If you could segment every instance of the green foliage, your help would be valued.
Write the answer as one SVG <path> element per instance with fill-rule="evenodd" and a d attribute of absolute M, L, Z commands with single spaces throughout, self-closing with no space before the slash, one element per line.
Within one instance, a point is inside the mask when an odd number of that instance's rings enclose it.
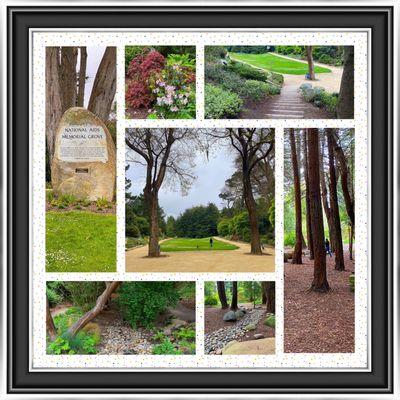
<path fill-rule="evenodd" d="M 243 87 L 241 91 L 242 95 L 254 101 L 260 101 L 264 99 L 267 95 L 272 94 L 280 94 L 280 88 L 275 88 L 267 83 L 254 80 L 246 80 Z"/>
<path fill-rule="evenodd" d="M 96 202 L 96 206 L 99 208 L 97 209 L 112 208 L 112 205 L 107 199 L 103 198 L 98 198 Z"/>
<path fill-rule="evenodd" d="M 190 327 L 183 327 L 173 332 L 173 336 L 177 339 L 180 340 L 193 341 L 196 337 L 196 333 L 194 329 Z"/>
<path fill-rule="evenodd" d="M 149 48 L 142 46 L 126 46 L 125 49 L 125 69 L 126 73 L 127 73 L 129 66 L 131 62 L 135 57 L 144 52 L 149 51 Z"/>
<path fill-rule="evenodd" d="M 175 237 L 176 235 L 176 221 L 174 217 L 173 216 L 169 216 L 167 219 L 166 226 L 166 235 L 169 237 Z"/>
<path fill-rule="evenodd" d="M 206 63 L 209 62 L 215 62 L 219 60 L 220 59 L 224 59 L 226 58 L 228 53 L 227 50 L 224 46 L 206 46 L 205 49 L 205 57 Z"/>
<path fill-rule="evenodd" d="M 218 234 L 219 236 L 223 237 L 227 237 L 231 235 L 232 233 L 232 220 L 225 218 L 220 221 L 217 226 Z"/>
<path fill-rule="evenodd" d="M 63 284 L 66 289 L 69 293 L 69 298 L 74 305 L 80 307 L 82 310 L 87 311 L 91 309 L 95 305 L 96 301 L 100 294 L 104 291 L 105 287 L 105 283 L 100 281 L 65 281 Z"/>
<path fill-rule="evenodd" d="M 276 315 L 272 314 L 270 315 L 265 319 L 264 323 L 265 325 L 270 327 L 275 328 L 275 316 Z"/>
<path fill-rule="evenodd" d="M 137 246 L 142 246 L 147 244 L 147 242 L 145 239 L 141 238 L 126 237 L 125 241 L 125 245 L 126 249 L 130 249 Z"/>
<path fill-rule="evenodd" d="M 217 225 L 219 217 L 219 211 L 215 204 L 210 203 L 206 206 L 198 206 L 187 209 L 179 216 L 175 222 L 175 232 L 177 236 L 189 238 L 202 238 L 217 235 Z"/>
<path fill-rule="evenodd" d="M 207 295 L 209 296 L 205 296 L 205 298 L 204 302 L 206 306 L 215 306 L 219 304 L 219 301 L 216 295 Z"/>
<path fill-rule="evenodd" d="M 243 103 L 239 96 L 234 93 L 217 86 L 210 84 L 205 84 L 205 116 L 207 119 L 234 118 L 240 113 Z"/>
<path fill-rule="evenodd" d="M 167 57 L 167 65 L 179 65 L 190 68 L 195 69 L 196 65 L 196 59 L 190 56 L 192 55 L 186 53 L 184 54 L 169 54 Z"/>
<path fill-rule="evenodd" d="M 349 285 L 351 293 L 352 292 L 354 292 L 355 288 L 355 275 L 353 274 L 351 274 L 348 279 L 349 281 Z"/>
<path fill-rule="evenodd" d="M 261 284 L 260 282 L 252 281 L 242 281 L 238 286 L 238 290 L 239 302 L 253 302 L 257 304 L 261 303 L 261 297 L 262 291 Z"/>
<path fill-rule="evenodd" d="M 54 194 L 52 189 L 46 189 L 46 202 L 50 203 L 52 202 L 54 198 Z"/>
<path fill-rule="evenodd" d="M 164 341 L 166 338 L 166 336 L 163 331 L 158 331 L 157 333 L 153 335 L 151 339 L 156 342 L 164 342 Z"/>
<path fill-rule="evenodd" d="M 183 354 L 180 350 L 176 349 L 169 339 L 167 338 L 160 344 L 153 347 L 152 352 L 155 355 L 179 355 Z"/>
<path fill-rule="evenodd" d="M 74 211 L 58 212 L 48 211 L 46 214 L 46 272 L 113 272 L 116 268 L 116 216 L 112 214 L 101 214 L 83 211 Z"/>
<path fill-rule="evenodd" d="M 216 294 L 216 287 L 215 282 L 207 281 L 204 284 L 204 293 L 205 297 L 211 296 Z"/>
<path fill-rule="evenodd" d="M 176 287 L 178 291 L 180 300 L 181 299 L 189 299 L 194 300 L 195 298 L 196 290 L 196 286 L 195 282 L 188 282 L 182 281 L 184 282 L 176 282 Z"/>
<path fill-rule="evenodd" d="M 268 78 L 269 76 L 267 72 L 260 69 L 255 68 L 248 64 L 240 62 L 233 60 L 228 66 L 228 68 L 238 74 L 243 78 L 265 82 Z"/>
<path fill-rule="evenodd" d="M 148 328 L 154 325 L 155 318 L 169 306 L 174 306 L 179 299 L 179 294 L 173 282 L 124 282 L 119 289 L 119 295 L 117 300 L 122 312 L 124 318 L 135 328 L 139 325 Z"/>
<path fill-rule="evenodd" d="M 170 239 L 165 241 L 160 244 L 162 252 L 185 251 L 203 251 L 226 250 L 234 250 L 238 248 L 237 246 L 217 240 L 218 239 L 213 239 L 213 247 L 210 246 L 209 237 L 205 238 L 199 238 L 195 239 L 189 238 L 182 238 Z"/>
<path fill-rule="evenodd" d="M 318 87 L 313 88 L 311 84 L 305 83 L 300 86 L 300 91 L 304 99 L 308 102 L 312 103 L 318 107 L 323 108 L 332 113 L 335 113 L 338 101 L 338 93 L 333 93 L 331 94 L 326 92 L 324 88 Z"/>
<path fill-rule="evenodd" d="M 58 304 L 63 303 L 61 302 L 65 299 L 59 289 L 59 282 L 47 282 L 46 285 L 46 292 L 47 298 L 51 307 Z"/>
<path fill-rule="evenodd" d="M 266 45 L 268 46 L 263 45 L 265 46 L 227 46 L 227 50 L 230 52 L 244 53 L 253 54 L 261 54 L 273 51 L 275 50 L 275 46 Z"/>

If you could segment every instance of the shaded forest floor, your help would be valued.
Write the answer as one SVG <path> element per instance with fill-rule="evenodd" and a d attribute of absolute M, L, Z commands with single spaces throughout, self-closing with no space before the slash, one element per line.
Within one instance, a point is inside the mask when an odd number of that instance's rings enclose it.
<path fill-rule="evenodd" d="M 344 255 L 346 270 L 341 272 L 334 269 L 334 257 L 327 256 L 327 270 L 328 280 L 331 290 L 327 293 L 307 292 L 313 278 L 313 262 L 303 255 L 303 265 L 294 265 L 289 262 L 285 264 L 284 271 L 285 275 L 284 296 L 284 313 L 285 317 L 284 328 L 284 351 L 292 353 L 343 353 L 354 352 L 354 326 L 355 322 L 354 305 L 354 293 L 350 291 L 349 282 L 349 277 L 354 271 L 354 262 L 349 259 L 347 250 Z"/>

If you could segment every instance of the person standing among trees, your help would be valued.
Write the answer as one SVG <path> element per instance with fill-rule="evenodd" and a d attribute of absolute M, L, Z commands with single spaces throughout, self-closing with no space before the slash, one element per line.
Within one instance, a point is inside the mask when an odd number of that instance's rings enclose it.
<path fill-rule="evenodd" d="M 325 241 L 325 245 L 326 253 L 329 254 L 330 257 L 332 257 L 332 253 L 330 249 L 330 243 L 328 239 L 326 237 Z"/>

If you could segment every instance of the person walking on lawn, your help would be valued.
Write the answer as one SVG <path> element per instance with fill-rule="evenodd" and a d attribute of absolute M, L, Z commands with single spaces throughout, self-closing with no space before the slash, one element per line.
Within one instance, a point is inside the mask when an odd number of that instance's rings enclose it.
<path fill-rule="evenodd" d="M 210 246 L 212 249 L 213 245 L 213 239 L 211 236 L 209 242 L 210 240 Z"/>

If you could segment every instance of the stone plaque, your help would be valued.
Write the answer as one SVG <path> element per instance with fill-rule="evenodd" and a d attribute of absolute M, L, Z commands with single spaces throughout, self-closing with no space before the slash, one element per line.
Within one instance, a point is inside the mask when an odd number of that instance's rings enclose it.
<path fill-rule="evenodd" d="M 70 194 L 83 199 L 88 199 L 92 201 L 102 198 L 112 201 L 114 196 L 115 184 L 115 163 L 116 159 L 114 142 L 107 128 L 99 118 L 85 108 L 75 107 L 67 110 L 61 119 L 55 137 L 55 146 L 51 169 L 51 176 L 54 195 Z"/>
<path fill-rule="evenodd" d="M 106 135 L 104 129 L 100 126 L 91 125 L 87 126 L 77 125 L 72 125 L 70 126 L 65 126 L 61 132 L 60 145 L 60 160 L 68 162 L 93 162 L 97 161 L 102 162 L 107 162 L 108 158 Z"/>

